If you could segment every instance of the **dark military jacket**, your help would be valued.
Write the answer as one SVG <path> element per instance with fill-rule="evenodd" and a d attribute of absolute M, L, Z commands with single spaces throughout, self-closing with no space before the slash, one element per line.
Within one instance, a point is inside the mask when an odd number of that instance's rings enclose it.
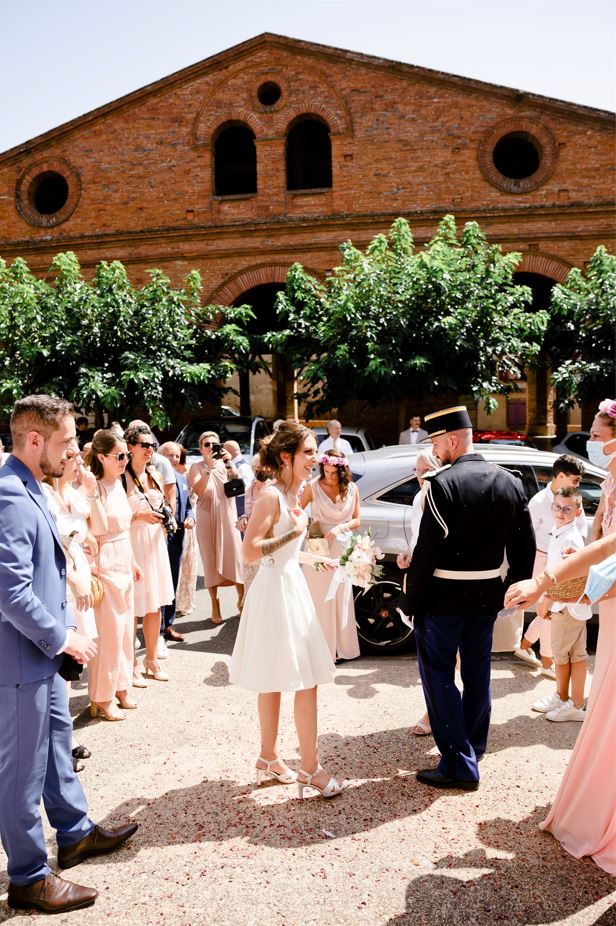
<path fill-rule="evenodd" d="M 522 482 L 502 468 L 487 462 L 480 454 L 470 453 L 458 458 L 452 465 L 427 475 L 429 482 L 417 543 L 413 554 L 400 607 L 405 614 L 477 614 L 494 615 L 502 608 L 505 588 L 511 583 L 531 576 L 535 558 L 535 538 Z M 436 569 L 460 573 L 496 571 L 502 567 L 505 555 L 509 566 L 505 576 L 472 579 L 439 577 L 434 575 Z"/>

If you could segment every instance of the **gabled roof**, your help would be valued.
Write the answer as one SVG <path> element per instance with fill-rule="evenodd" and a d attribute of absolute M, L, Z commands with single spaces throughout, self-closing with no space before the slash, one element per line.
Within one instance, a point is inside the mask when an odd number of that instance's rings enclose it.
<path fill-rule="evenodd" d="M 397 73 L 402 78 L 416 77 L 463 90 L 477 91 L 517 103 L 523 103 L 570 118 L 612 123 L 615 115 L 608 111 L 465 77 L 362 53 L 269 33 L 263 33 L 169 75 L 47 131 L 0 154 L 0 163 L 5 163 L 62 138 L 113 113 L 130 108 L 161 92 L 166 92 L 243 58 L 265 46 L 273 46 L 300 56 L 358 63 L 365 67 Z"/>

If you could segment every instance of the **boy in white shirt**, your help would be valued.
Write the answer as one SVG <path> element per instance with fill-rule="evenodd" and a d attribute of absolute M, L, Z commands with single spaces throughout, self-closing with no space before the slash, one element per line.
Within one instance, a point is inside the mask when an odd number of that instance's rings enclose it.
<path fill-rule="evenodd" d="M 531 498 L 528 505 L 535 533 L 537 550 L 533 572 L 533 576 L 539 575 L 546 566 L 549 534 L 554 524 L 554 520 L 552 507 L 557 493 L 564 488 L 578 488 L 584 474 L 584 466 L 581 459 L 570 455 L 560 455 L 553 465 L 551 482 Z M 551 642 L 551 628 L 549 622 L 542 619 L 538 612 L 536 617 L 528 627 L 519 648 L 514 651 L 514 655 L 538 668 L 542 668 L 542 674 L 555 679 Z M 587 521 L 582 515 L 576 523 L 578 530 L 584 540 L 587 532 Z M 532 647 L 539 639 L 541 660 L 538 659 Z"/>
<path fill-rule="evenodd" d="M 532 705 L 532 709 L 546 714 L 549 721 L 581 721 L 585 720 L 584 701 L 584 692 L 587 670 L 586 631 L 586 621 L 593 614 L 590 606 L 577 605 L 578 618 L 573 616 L 565 603 L 543 597 L 537 605 L 537 610 L 551 625 L 551 641 L 555 665 L 557 689 L 553 695 Z M 555 524 L 550 533 L 547 556 L 547 568 L 551 569 L 562 560 L 564 554 L 583 548 L 584 540 L 578 528 L 583 512 L 581 495 L 575 488 L 563 488 L 556 493 L 552 508 Z"/>

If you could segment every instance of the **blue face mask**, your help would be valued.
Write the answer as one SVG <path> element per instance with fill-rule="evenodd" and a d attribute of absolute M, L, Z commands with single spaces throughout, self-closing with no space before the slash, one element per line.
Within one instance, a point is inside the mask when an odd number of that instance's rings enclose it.
<path fill-rule="evenodd" d="M 600 563 L 590 567 L 589 573 L 584 592 L 584 594 L 591 602 L 595 602 L 601 599 L 610 589 L 616 582 L 616 554 L 612 554 Z M 576 609 L 581 609 L 588 606 L 576 604 L 570 609 L 574 615 L 580 619 L 586 619 L 576 614 Z"/>
<path fill-rule="evenodd" d="M 604 443 L 600 441 L 588 441 L 586 445 L 587 454 L 590 462 L 602 468 L 607 469 L 610 462 L 616 458 L 616 453 L 609 454 L 605 454 L 603 450 Z"/>

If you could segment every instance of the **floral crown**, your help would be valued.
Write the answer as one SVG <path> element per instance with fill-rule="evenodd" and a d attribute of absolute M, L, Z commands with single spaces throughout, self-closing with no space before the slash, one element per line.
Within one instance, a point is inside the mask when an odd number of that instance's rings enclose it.
<path fill-rule="evenodd" d="M 611 418 L 616 419 L 616 400 L 606 399 L 598 405 L 598 409 L 600 413 L 606 414 Z"/>
<path fill-rule="evenodd" d="M 347 460 L 344 458 L 336 456 L 331 456 L 326 453 L 323 453 L 318 461 L 322 465 L 329 465 L 341 467 L 347 467 Z"/>

